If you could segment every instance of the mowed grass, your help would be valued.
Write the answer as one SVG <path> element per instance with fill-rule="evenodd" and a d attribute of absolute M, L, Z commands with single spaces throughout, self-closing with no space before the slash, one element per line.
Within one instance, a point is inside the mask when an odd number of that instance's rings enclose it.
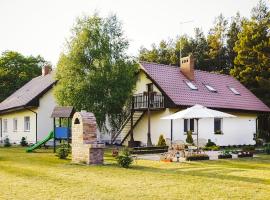
<path fill-rule="evenodd" d="M 52 152 L 52 150 L 40 150 L 36 153 L 25 153 L 24 148 L 0 148 L 0 199 L 51 199 L 93 199 L 97 200 L 102 199 L 152 199 L 156 200 L 161 199 L 248 199 L 270 199 L 270 156 L 265 155 L 261 155 L 257 158 L 248 158 L 236 160 L 208 161 L 180 163 L 166 163 L 154 161 L 147 161 L 139 160 L 129 169 L 119 168 L 108 151 L 106 154 L 104 166 L 88 166 L 71 164 L 70 160 L 59 160 Z"/>

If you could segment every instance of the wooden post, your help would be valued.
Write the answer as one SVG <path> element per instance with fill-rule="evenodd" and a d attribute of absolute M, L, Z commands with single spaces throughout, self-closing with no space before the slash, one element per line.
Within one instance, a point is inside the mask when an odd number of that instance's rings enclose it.
<path fill-rule="evenodd" d="M 130 136 L 130 142 L 134 142 L 133 129 L 133 110 L 132 108 L 131 115 L 131 123 Z"/>
<path fill-rule="evenodd" d="M 53 132 L 54 130 L 54 139 L 53 137 L 54 142 L 53 140 L 54 146 L 54 154 L 56 151 L 56 142 L 55 138 L 56 132 L 55 133 L 56 129 L 55 126 L 56 126 L 55 122 L 55 118 L 53 118 L 54 127 Z"/>

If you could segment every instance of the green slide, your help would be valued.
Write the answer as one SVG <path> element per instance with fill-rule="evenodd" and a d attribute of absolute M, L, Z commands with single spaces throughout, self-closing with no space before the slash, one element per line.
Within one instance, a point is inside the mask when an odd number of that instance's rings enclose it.
<path fill-rule="evenodd" d="M 51 131 L 46 138 L 41 141 L 38 142 L 30 147 L 26 149 L 26 152 L 31 152 L 42 145 L 49 141 L 49 140 L 54 138 L 54 131 Z"/>

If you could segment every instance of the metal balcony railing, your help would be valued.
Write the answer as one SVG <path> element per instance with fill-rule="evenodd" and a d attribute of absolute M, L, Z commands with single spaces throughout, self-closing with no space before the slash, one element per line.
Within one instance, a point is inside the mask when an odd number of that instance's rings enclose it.
<path fill-rule="evenodd" d="M 148 95 L 147 93 L 138 94 L 133 96 L 133 109 L 147 109 L 149 105 L 149 108 L 156 108 L 156 109 L 160 108 L 164 108 L 164 96 L 160 94 L 157 94 L 153 92 Z"/>

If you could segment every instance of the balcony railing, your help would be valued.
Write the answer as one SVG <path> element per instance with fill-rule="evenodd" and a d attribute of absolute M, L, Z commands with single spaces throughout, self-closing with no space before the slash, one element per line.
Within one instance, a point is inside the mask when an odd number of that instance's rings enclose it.
<path fill-rule="evenodd" d="M 148 97 L 148 95 L 147 93 L 139 94 L 133 96 L 133 109 L 147 109 L 148 107 L 153 109 L 164 108 L 164 96 L 160 94 L 157 94 L 153 92 L 154 93 L 150 93 Z"/>

